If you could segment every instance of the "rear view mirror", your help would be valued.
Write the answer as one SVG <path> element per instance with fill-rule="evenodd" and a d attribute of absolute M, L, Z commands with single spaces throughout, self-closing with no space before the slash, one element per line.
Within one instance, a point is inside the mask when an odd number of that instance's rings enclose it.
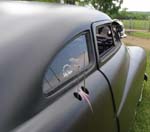
<path fill-rule="evenodd" d="M 127 37 L 126 33 L 125 35 L 125 31 L 124 24 L 122 22 L 117 19 L 114 19 L 112 23 L 112 27 L 116 29 L 116 31 L 121 39 Z"/>

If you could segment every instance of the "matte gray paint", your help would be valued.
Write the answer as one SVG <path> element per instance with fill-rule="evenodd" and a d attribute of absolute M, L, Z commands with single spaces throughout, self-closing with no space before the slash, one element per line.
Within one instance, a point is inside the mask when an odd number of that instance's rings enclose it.
<path fill-rule="evenodd" d="M 120 105 L 124 90 L 125 82 L 126 84 L 127 75 L 129 67 L 129 57 L 128 52 L 125 46 L 123 45 L 121 45 L 121 46 L 117 53 L 106 62 L 108 63 L 106 63 L 100 67 L 100 69 L 107 77 L 111 85 L 115 101 L 116 108 L 117 112 Z"/>
<path fill-rule="evenodd" d="M 134 117 L 136 106 L 140 97 L 141 92 L 142 88 L 142 85 L 144 74 L 145 69 L 146 65 L 146 55 L 144 49 L 139 47 L 131 46 L 127 46 L 130 57 L 130 62 L 127 79 L 126 82 L 126 86 L 125 84 L 123 95 L 117 116 L 119 117 L 121 132 L 125 132 L 129 130 L 127 129 L 130 128 L 132 124 Z"/>
<path fill-rule="evenodd" d="M 97 21 L 101 21 L 106 20 L 111 23 L 111 19 L 106 15 L 100 12 L 80 7 L 70 6 L 20 2 L 19 3 L 28 6 L 29 4 L 31 8 L 35 8 L 41 12 L 28 12 L 28 14 L 13 14 L 8 12 L 9 8 L 3 5 L 8 2 L 0 2 L 0 32 L 1 36 L 0 43 L 0 102 L 1 105 L 0 110 L 0 130 L 4 131 L 8 131 L 18 126 L 16 131 L 26 132 L 27 131 L 50 131 L 48 130 L 56 131 L 60 130 L 65 131 L 82 131 L 82 129 L 87 131 L 100 129 L 100 131 L 117 131 L 116 120 L 115 114 L 118 114 L 121 130 L 125 130 L 128 128 L 129 124 L 128 112 L 133 113 L 138 95 L 140 94 L 140 84 L 143 78 L 145 67 L 145 52 L 139 48 L 130 48 L 129 55 L 125 45 L 121 47 L 114 56 L 110 56 L 109 60 L 101 68 L 105 73 L 107 77 L 111 82 L 118 113 L 114 113 L 113 109 L 112 98 L 110 92 L 110 88 L 106 79 L 95 67 L 95 63 L 93 63 L 94 67 L 87 79 L 87 87 L 90 93 L 90 97 L 94 110 L 94 114 L 91 114 L 88 105 L 84 102 L 79 102 L 73 95 L 77 84 L 73 84 L 69 91 L 60 92 L 53 95 L 55 96 L 47 100 L 50 102 L 47 108 L 43 110 L 45 107 L 40 101 L 46 100 L 43 96 L 41 86 L 44 73 L 50 61 L 61 48 L 73 37 L 79 33 L 86 30 L 91 30 L 91 24 Z M 120 73 L 114 73 L 117 71 L 117 67 L 125 71 L 122 71 L 123 75 L 123 79 L 119 78 L 122 83 L 121 85 L 120 83 L 121 89 L 116 85 L 117 81 L 106 74 L 111 74 L 115 77 L 121 77 Z M 119 64 L 115 66 L 115 71 L 106 71 L 103 69 L 109 69 L 114 63 L 117 64 L 119 59 Z M 135 81 L 139 76 L 139 84 L 136 89 Z M 12 7 L 18 2 L 10 2 Z M 135 60 L 136 55 L 139 55 L 139 58 Z M 126 76 L 126 70 L 128 70 L 127 75 L 131 76 Z M 136 95 L 136 99 L 131 98 Z M 131 111 L 127 111 L 130 107 Z M 54 11 L 55 7 L 58 10 Z M 20 126 L 24 121 L 27 121 Z M 115 93 L 119 91 L 118 95 Z M 40 105 L 39 109 L 36 107 Z M 126 79 L 126 84 L 124 83 Z"/>
<path fill-rule="evenodd" d="M 123 132 L 127 132 L 130 127 L 132 123 L 136 106 L 137 103 L 141 93 L 144 74 L 146 62 L 146 57 L 145 52 L 142 48 L 138 47 L 133 47 L 129 46 L 127 49 L 122 43 L 121 47 L 115 55 L 102 66 L 100 68 L 101 71 L 106 75 L 108 79 L 111 84 L 112 90 L 114 97 L 116 106 L 117 116 L 119 120 L 120 127 L 120 131 Z"/>
<path fill-rule="evenodd" d="M 114 116 L 112 103 L 111 96 L 107 82 L 104 77 L 103 77 L 99 71 L 96 71 L 90 75 L 86 80 L 86 87 L 89 91 L 89 94 L 90 100 L 92 104 L 94 112 L 93 113 L 91 112 L 89 107 L 85 101 L 80 101 L 74 98 L 73 94 L 76 90 L 76 88 L 83 86 L 83 80 L 80 84 L 75 87 L 71 89 L 63 95 L 59 97 L 59 99 L 49 106 L 44 110 L 27 122 L 19 127 L 19 128 L 14 131 L 19 132 L 50 132 L 59 132 L 57 131 L 66 132 L 74 132 L 85 131 L 89 132 L 98 130 L 103 131 L 110 131 L 114 132 L 116 131 L 115 124 L 115 120 Z M 36 128 L 35 126 L 36 123 Z"/>
<path fill-rule="evenodd" d="M 0 22 L 0 32 L 1 36 L 0 43 L 0 82 L 1 86 L 0 93 L 0 102 L 1 106 L 0 111 L 0 127 L 2 131 L 4 128 L 8 129 L 12 128 L 21 122 L 29 118 L 28 115 L 32 115 L 32 108 L 34 108 L 37 102 L 42 95 L 41 82 L 42 84 L 43 75 L 50 61 L 57 52 L 73 37 L 79 33 L 86 30 L 90 30 L 91 23 L 94 21 L 99 21 L 105 19 L 110 19 L 108 16 L 95 10 L 92 10 L 80 7 L 50 4 L 45 4 L 22 2 L 0 2 Z M 18 3 L 24 6 L 30 6 L 31 8 L 35 8 L 40 9 L 40 13 L 34 12 L 29 13 L 27 9 L 28 14 L 23 13 L 17 14 L 9 12 L 10 6 L 14 8 Z M 24 116 L 22 120 L 22 112 Z"/>

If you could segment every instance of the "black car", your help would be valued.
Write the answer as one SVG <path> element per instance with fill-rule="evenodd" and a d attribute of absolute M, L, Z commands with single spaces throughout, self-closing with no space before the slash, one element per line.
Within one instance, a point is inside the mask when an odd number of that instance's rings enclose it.
<path fill-rule="evenodd" d="M 122 43 L 120 39 L 125 37 L 123 26 L 118 20 L 113 20 L 105 14 L 96 10 L 77 6 L 40 3 L 34 2 L 0 2 L 0 132 L 12 131 L 19 132 L 127 132 L 131 126 L 134 116 L 136 106 L 141 96 L 146 62 L 146 57 L 145 52 L 142 48 L 134 46 L 127 46 Z"/>

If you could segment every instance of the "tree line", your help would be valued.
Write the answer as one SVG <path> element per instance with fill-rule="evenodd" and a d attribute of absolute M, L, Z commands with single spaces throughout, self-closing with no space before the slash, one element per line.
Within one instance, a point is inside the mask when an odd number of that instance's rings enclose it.
<path fill-rule="evenodd" d="M 121 10 L 121 6 L 123 2 L 123 0 L 27 0 L 30 1 L 34 1 L 51 2 L 60 3 L 71 4 L 75 5 L 75 4 L 83 6 L 88 5 L 92 6 L 94 8 L 103 12 L 107 14 L 113 18 L 122 19 L 131 19 L 146 20 L 150 20 L 150 12 L 144 13 L 146 12 L 129 12 L 128 13 L 127 8 L 125 8 Z"/>
<path fill-rule="evenodd" d="M 121 5 L 123 2 L 123 0 L 27 0 L 30 1 L 37 1 L 48 2 L 63 3 L 67 4 L 71 4 L 75 5 L 76 4 L 84 6 L 85 5 L 90 5 L 94 7 L 94 8 L 103 12 L 104 12 L 112 17 L 114 17 L 118 16 L 119 12 L 120 7 L 121 9 Z"/>
<path fill-rule="evenodd" d="M 126 7 L 125 9 L 124 9 L 121 11 L 119 13 L 117 17 L 119 19 L 128 19 L 141 20 L 150 20 L 150 12 L 144 12 L 130 11 L 131 12 L 127 11 Z"/>

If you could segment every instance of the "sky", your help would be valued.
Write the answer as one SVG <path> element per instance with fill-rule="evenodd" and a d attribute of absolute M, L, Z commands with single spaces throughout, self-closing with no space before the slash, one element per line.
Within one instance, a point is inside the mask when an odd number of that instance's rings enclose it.
<path fill-rule="evenodd" d="M 124 1 L 122 5 L 122 8 L 128 8 L 128 11 L 150 11 L 150 0 L 122 0 Z"/>

